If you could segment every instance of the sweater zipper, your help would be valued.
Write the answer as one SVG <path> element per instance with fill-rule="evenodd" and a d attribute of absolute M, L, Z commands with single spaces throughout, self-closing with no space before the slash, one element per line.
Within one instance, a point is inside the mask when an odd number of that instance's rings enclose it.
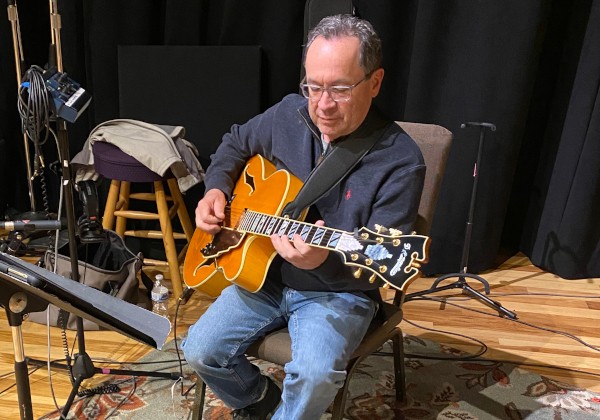
<path fill-rule="evenodd" d="M 307 127 L 313 135 L 315 139 L 318 139 L 321 151 L 320 155 L 317 160 L 316 166 L 320 164 L 326 155 L 329 150 L 334 146 L 330 143 L 327 149 L 323 146 L 323 142 L 319 133 L 317 133 L 301 111 L 302 107 L 297 110 L 301 117 Z"/>

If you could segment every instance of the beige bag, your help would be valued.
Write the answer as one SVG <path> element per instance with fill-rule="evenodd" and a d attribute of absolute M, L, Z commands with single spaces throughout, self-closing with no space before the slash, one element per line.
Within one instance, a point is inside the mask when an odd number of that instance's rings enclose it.
<path fill-rule="evenodd" d="M 142 258 L 141 254 L 136 255 L 127 248 L 123 240 L 113 231 L 105 230 L 106 239 L 100 243 L 79 244 L 78 251 L 79 282 L 134 304 L 138 304 L 138 295 L 139 285 L 137 276 L 142 266 Z M 69 315 L 65 328 L 70 329 L 76 329 L 76 317 L 50 304 L 46 311 L 29 314 L 29 320 L 38 323 L 46 324 L 47 317 L 45 312 L 50 311 L 50 325 L 57 326 L 64 326 L 58 322 L 59 314 Z M 56 265 L 56 273 L 67 278 L 71 278 L 71 259 L 67 256 L 69 249 L 68 244 L 59 249 Z M 55 251 L 47 251 L 44 257 L 44 268 L 50 271 L 54 271 L 55 261 Z M 98 330 L 102 328 L 94 322 L 83 319 L 84 330 Z"/>

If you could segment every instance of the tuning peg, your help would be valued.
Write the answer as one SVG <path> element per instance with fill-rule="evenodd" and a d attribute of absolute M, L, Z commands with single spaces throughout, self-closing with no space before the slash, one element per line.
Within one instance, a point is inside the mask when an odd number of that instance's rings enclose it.
<path fill-rule="evenodd" d="M 395 237 L 398 236 L 402 236 L 403 234 L 401 230 L 395 229 L 393 228 L 389 230 L 390 234 Z"/>
<path fill-rule="evenodd" d="M 373 259 L 369 258 L 365 260 L 365 265 L 369 266 L 373 264 Z"/>
<path fill-rule="evenodd" d="M 359 279 L 362 274 L 362 268 L 359 268 L 355 270 L 353 274 L 355 278 Z"/>
<path fill-rule="evenodd" d="M 384 233 L 388 231 L 389 230 L 385 227 L 381 225 L 377 224 L 375 224 L 375 228 L 377 233 Z"/>
<path fill-rule="evenodd" d="M 384 283 L 382 286 L 382 288 L 387 289 L 389 289 L 390 286 L 389 283 Z"/>
<path fill-rule="evenodd" d="M 369 283 L 374 283 L 375 279 L 376 281 L 377 276 L 374 274 L 372 274 L 369 278 Z"/>

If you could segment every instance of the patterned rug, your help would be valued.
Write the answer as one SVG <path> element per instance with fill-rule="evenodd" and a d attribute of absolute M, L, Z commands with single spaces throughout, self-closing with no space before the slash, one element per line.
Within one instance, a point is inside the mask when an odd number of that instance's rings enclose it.
<path fill-rule="evenodd" d="M 600 394 L 567 385 L 525 370 L 514 364 L 488 361 L 452 361 L 423 358 L 409 358 L 405 359 L 407 399 L 405 404 L 395 403 L 393 365 L 390 345 L 385 345 L 379 354 L 366 358 L 352 377 L 345 418 L 365 420 L 392 419 L 538 419 L 571 420 L 600 419 Z M 145 377 L 113 377 L 106 383 L 117 384 L 121 392 L 90 397 L 76 401 L 70 410 L 69 419 L 191 419 L 195 390 L 196 375 L 184 364 L 184 380 L 179 382 Z M 441 357 L 462 357 L 461 351 L 410 336 L 404 336 L 405 353 Z M 145 364 L 127 367 L 133 369 L 180 371 L 176 352 L 172 341 L 165 350 L 153 352 L 141 361 Z M 230 411 L 208 389 L 203 418 L 210 420 L 231 418 Z M 284 374 L 282 367 L 262 361 L 256 361 L 263 372 L 269 375 L 281 385 Z M 55 412 L 41 418 L 54 419 L 60 418 Z M 320 420 L 330 419 L 330 414 L 325 414 Z"/>

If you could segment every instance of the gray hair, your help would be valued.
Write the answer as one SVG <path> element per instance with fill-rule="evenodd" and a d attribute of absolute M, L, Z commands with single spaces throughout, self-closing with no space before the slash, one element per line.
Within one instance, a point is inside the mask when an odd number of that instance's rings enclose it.
<path fill-rule="evenodd" d="M 313 42 L 317 37 L 321 36 L 327 40 L 340 37 L 357 37 L 360 43 L 359 60 L 359 64 L 367 76 L 382 66 L 382 51 L 381 40 L 369 22 L 352 15 L 346 14 L 329 16 L 324 18 L 308 33 L 307 40 L 304 50 L 303 62 L 305 61 L 306 53 Z"/>

